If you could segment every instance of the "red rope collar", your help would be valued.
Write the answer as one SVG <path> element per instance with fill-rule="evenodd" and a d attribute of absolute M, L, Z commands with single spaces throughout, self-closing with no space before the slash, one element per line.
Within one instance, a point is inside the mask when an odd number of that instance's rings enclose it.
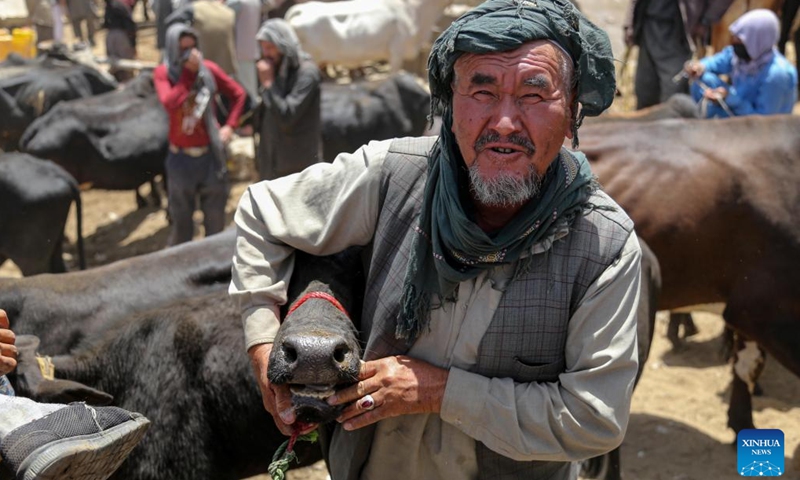
<path fill-rule="evenodd" d="M 328 301 L 332 304 L 349 318 L 349 314 L 348 313 L 338 300 L 331 295 L 325 292 L 319 291 L 314 291 L 306 294 L 294 303 L 290 308 L 286 315 L 287 317 L 292 314 L 295 310 L 308 300 L 311 299 L 323 299 Z"/>

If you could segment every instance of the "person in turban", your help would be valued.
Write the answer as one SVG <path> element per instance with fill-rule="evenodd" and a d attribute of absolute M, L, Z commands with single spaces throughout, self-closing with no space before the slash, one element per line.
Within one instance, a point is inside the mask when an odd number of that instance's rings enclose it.
<path fill-rule="evenodd" d="M 583 154 L 562 147 L 567 138 L 578 146 L 578 130 L 584 115 L 598 115 L 611 104 L 615 91 L 614 67 L 608 36 L 579 13 L 568 0 L 489 0 L 459 18 L 435 40 L 428 66 L 433 114 L 443 117 L 439 136 L 374 141 L 327 164 L 316 164 L 295 175 L 254 184 L 242 196 L 235 217 L 238 233 L 230 292 L 241 308 L 248 351 L 268 410 L 283 433 L 304 432 L 317 426 L 297 426 L 288 386 L 270 384 L 266 372 L 297 249 L 323 256 L 353 245 L 370 245 L 360 336 L 365 345 L 359 382 L 328 397 L 329 405 L 347 405 L 337 422 L 320 426 L 324 454 L 333 480 L 400 478 L 452 479 L 569 479 L 577 477 L 577 461 L 607 452 L 621 444 L 628 421 L 632 389 L 637 372 L 636 327 L 641 252 L 630 218 L 600 189 Z"/>
<path fill-rule="evenodd" d="M 321 82 L 323 77 L 316 64 L 303 49 L 291 25 L 283 19 L 275 18 L 264 21 L 256 35 L 262 57 L 255 63 L 258 79 L 258 90 L 261 101 L 257 114 L 258 120 L 256 127 L 259 133 L 259 140 L 256 152 L 256 163 L 260 180 L 270 180 L 300 171 L 309 166 L 322 160 Z"/>

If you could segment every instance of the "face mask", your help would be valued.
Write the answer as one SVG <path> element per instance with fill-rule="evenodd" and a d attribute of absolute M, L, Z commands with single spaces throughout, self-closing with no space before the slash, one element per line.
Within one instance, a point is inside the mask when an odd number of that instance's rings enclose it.
<path fill-rule="evenodd" d="M 745 62 L 748 62 L 752 59 L 748 53 L 744 44 L 733 44 L 733 49 L 736 56 L 741 60 Z"/>

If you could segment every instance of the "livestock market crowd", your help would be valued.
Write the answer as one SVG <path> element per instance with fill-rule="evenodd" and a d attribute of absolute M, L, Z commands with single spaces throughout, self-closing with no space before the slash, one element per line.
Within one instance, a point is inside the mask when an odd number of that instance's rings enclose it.
<path fill-rule="evenodd" d="M 515 478 L 587 479 L 800 477 L 800 360 L 800 165 L 798 154 L 797 0 L 596 0 L 491 0 L 463 3 L 441 0 L 54 0 L 9 0 L 14 4 L 0 16 L 0 418 L 0 478 L 238 479 Z M 113 190 L 133 191 L 125 218 L 103 211 Z M 147 235 L 148 223 L 161 231 L 135 249 L 118 247 Z"/>

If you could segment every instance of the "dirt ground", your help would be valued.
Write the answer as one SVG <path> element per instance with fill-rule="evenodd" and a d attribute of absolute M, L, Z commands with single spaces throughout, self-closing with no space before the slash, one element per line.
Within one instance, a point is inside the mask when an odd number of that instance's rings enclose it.
<path fill-rule="evenodd" d="M 659 315 L 650 358 L 633 398 L 632 415 L 622 453 L 623 474 L 627 480 L 724 480 L 737 478 L 733 432 L 726 427 L 728 397 L 730 393 L 731 367 L 719 357 L 723 321 L 717 314 L 697 313 L 695 317 L 700 333 L 690 339 L 681 351 L 673 351 L 666 337 L 666 314 Z M 109 263 L 116 260 L 157 250 L 165 247 L 168 229 L 164 210 L 156 207 L 136 210 L 133 192 L 91 190 L 83 193 L 84 232 L 88 266 L 92 267 Z M 770 358 L 761 380 L 764 394 L 753 401 L 754 420 L 757 427 L 782 429 L 785 435 L 786 479 L 800 480 L 800 379 L 792 375 Z M 583 0 L 582 5 L 590 18 L 610 32 L 616 58 L 624 57 L 620 29 L 626 0 Z M 319 464 L 289 473 L 289 480 L 323 480 L 326 476 L 324 465 Z M 152 48 L 154 29 L 146 28 L 140 33 L 140 58 L 154 62 L 158 57 Z M 66 248 L 69 268 L 75 269 L 78 261 L 74 256 L 75 219 L 73 210 L 66 229 L 69 244 Z M 239 182 L 233 185 L 227 211 L 230 222 L 236 203 L 248 183 Z M 614 110 L 629 110 L 632 102 L 627 82 L 623 82 L 623 96 L 618 98 Z M 8 262 L 0 270 L 0 276 L 16 276 L 20 273 Z M 102 55 L 104 42 L 101 32 L 96 53 Z M 263 475 L 251 480 L 267 480 L 269 476 Z M 198 236 L 202 233 L 198 215 Z M 636 67 L 629 65 L 628 74 Z"/>

